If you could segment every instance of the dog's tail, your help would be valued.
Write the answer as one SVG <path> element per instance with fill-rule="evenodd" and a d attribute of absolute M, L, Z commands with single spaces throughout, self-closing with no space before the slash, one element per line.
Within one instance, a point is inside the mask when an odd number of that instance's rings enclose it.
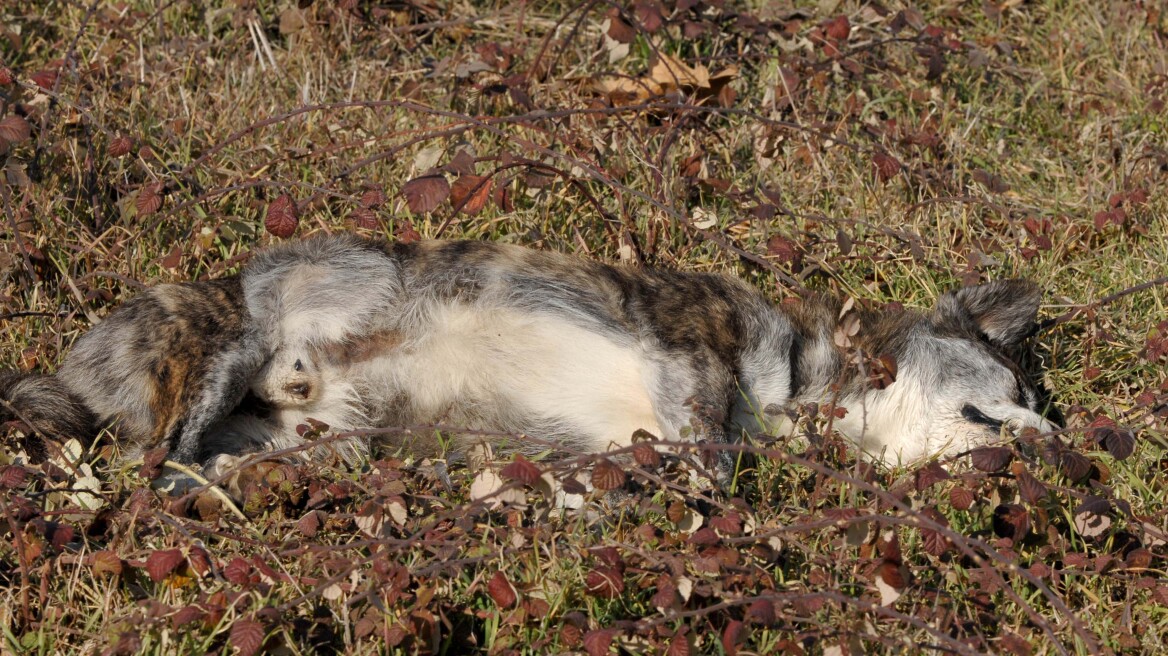
<path fill-rule="evenodd" d="M 87 445 L 96 436 L 98 427 L 98 419 L 91 410 L 55 376 L 6 370 L 0 370 L 0 423 L 18 421 L 34 432 L 36 436 L 30 435 L 24 445 L 30 456 L 40 460 L 45 454 L 44 436 L 59 439 L 77 438 Z"/>

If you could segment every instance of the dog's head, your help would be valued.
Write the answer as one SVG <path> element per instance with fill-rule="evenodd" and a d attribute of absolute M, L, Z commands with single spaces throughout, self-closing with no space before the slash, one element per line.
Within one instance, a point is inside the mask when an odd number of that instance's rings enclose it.
<path fill-rule="evenodd" d="M 307 405 L 320 397 L 322 384 L 321 376 L 311 350 L 306 348 L 299 349 L 283 345 L 270 357 L 251 384 L 251 391 L 259 398 L 275 407 L 293 407 Z"/>
<path fill-rule="evenodd" d="M 1016 434 L 1028 426 L 1041 432 L 1052 430 L 1053 425 L 1040 415 L 1040 397 L 1029 378 L 1011 357 L 1034 330 L 1041 292 L 1035 284 L 1021 280 L 1001 280 L 944 294 L 930 313 L 907 315 L 909 319 L 882 322 L 883 330 L 895 332 L 874 337 L 897 361 L 896 381 L 882 390 L 868 389 L 844 403 L 850 411 L 840 427 L 869 453 L 888 462 L 908 462 L 927 455 L 953 453 L 998 440 L 1005 434 Z"/>

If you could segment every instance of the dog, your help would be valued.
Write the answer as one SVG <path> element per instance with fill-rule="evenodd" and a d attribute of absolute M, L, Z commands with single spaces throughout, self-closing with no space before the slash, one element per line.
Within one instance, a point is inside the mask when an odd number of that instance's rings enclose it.
<path fill-rule="evenodd" d="M 791 409 L 830 400 L 847 412 L 832 425 L 871 459 L 900 464 L 989 444 L 1026 428 L 1049 431 L 1035 388 L 1008 355 L 1034 330 L 1041 292 L 1032 282 L 1004 279 L 943 294 L 930 311 L 858 308 L 832 297 L 812 295 L 797 303 L 773 305 L 748 284 L 726 275 L 623 267 L 515 246 L 473 241 L 428 241 L 387 244 L 340 234 L 277 246 L 256 254 L 238 276 L 207 282 L 160 285 L 129 301 L 79 339 L 55 375 L 0 373 L 0 395 L 9 414 L 46 435 L 91 436 L 102 426 L 115 425 L 126 458 L 163 445 L 178 462 L 213 465 L 227 458 L 303 445 L 298 427 L 310 418 L 337 430 L 438 424 L 538 438 L 576 452 L 600 452 L 628 445 L 639 430 L 667 440 L 724 442 L 744 434 L 789 428 Z M 338 453 L 350 462 L 366 456 L 378 440 L 356 437 L 317 447 L 315 454 Z M 412 445 L 419 452 L 439 449 L 436 438 Z M 873 366 L 888 374 L 880 385 L 871 384 Z"/>

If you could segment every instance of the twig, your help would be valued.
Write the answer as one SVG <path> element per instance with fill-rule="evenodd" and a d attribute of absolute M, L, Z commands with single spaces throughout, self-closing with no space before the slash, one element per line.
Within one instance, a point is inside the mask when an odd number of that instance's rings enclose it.
<path fill-rule="evenodd" d="M 1168 276 L 1163 276 L 1127 288 L 1104 297 L 1096 301 L 1074 307 L 1057 317 L 1040 322 L 1038 328 L 1040 332 L 1073 320 L 1078 314 L 1107 305 L 1127 296 L 1149 289 L 1156 286 L 1168 284 Z"/>
<path fill-rule="evenodd" d="M 172 469 L 181 473 L 196 481 L 200 486 L 194 489 L 198 491 L 208 490 L 228 507 L 235 515 L 246 523 L 250 523 L 250 519 L 239 509 L 229 495 L 216 485 L 214 485 L 206 478 L 186 465 L 170 460 L 166 460 L 161 463 L 162 467 Z M 122 471 L 142 466 L 145 461 L 141 458 L 122 463 Z M 189 492 L 180 497 L 179 501 L 183 502 L 190 496 Z M 227 477 L 223 476 L 219 480 Z"/>

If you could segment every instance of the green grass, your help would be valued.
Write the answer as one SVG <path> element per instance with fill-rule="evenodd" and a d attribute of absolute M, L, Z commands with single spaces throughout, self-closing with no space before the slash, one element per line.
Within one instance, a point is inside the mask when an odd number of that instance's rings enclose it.
<path fill-rule="evenodd" d="M 779 300 L 798 292 L 788 284 L 922 306 L 953 285 L 1008 276 L 1026 276 L 1045 286 L 1047 318 L 1166 275 L 1165 15 L 1149 5 L 1057 2 L 930 3 L 901 20 L 861 3 L 801 3 L 797 13 L 758 2 L 686 13 L 667 3 L 664 28 L 636 34 L 626 57 L 610 62 L 601 27 L 610 5 L 312 3 L 296 21 L 289 4 L 179 2 L 17 3 L 0 9 L 0 62 L 16 80 L 0 88 L 0 119 L 27 118 L 31 134 L 0 149 L 0 297 L 6 317 L 0 343 L 4 367 L 54 369 L 78 334 L 145 283 L 200 279 L 237 271 L 244 253 L 277 240 L 263 227 L 268 204 L 287 193 L 300 205 L 296 238 L 319 232 L 483 238 L 639 264 L 732 272 Z M 1154 653 L 1168 636 L 1168 582 L 1164 577 L 1166 361 L 1145 355 L 1168 298 L 1161 284 L 1101 304 L 1037 336 L 1055 406 L 1068 417 L 1064 442 L 1095 465 L 1088 481 L 1070 481 L 1035 450 L 1017 445 L 1013 468 L 994 474 L 947 462 L 951 478 L 921 487 L 914 469 L 870 471 L 829 436 L 817 451 L 785 439 L 750 447 L 761 455 L 730 501 L 699 505 L 680 470 L 630 471 L 641 492 L 589 499 L 588 510 L 559 514 L 532 488 L 527 503 L 488 511 L 469 502 L 472 472 L 452 463 L 450 486 L 402 453 L 361 469 L 280 466 L 245 485 L 245 522 L 205 498 L 179 505 L 111 462 L 112 440 L 104 439 L 85 458 L 96 468 L 103 497 L 95 510 L 77 511 L 77 495 L 48 491 L 77 484 L 68 463 L 5 470 L 0 525 L 0 651 L 16 653 L 334 652 L 551 653 L 571 650 L 694 653 L 902 652 L 906 646 L 962 653 Z M 667 107 L 607 109 L 587 80 L 605 73 L 645 76 L 657 51 L 715 71 L 738 63 L 732 103 L 696 105 L 682 90 Z M 495 192 L 478 214 L 456 213 L 449 199 L 429 214 L 412 215 L 400 189 L 434 165 L 453 182 L 464 172 L 491 176 Z M 1098 415 L 1138 431 L 1135 455 L 1118 461 L 1093 443 L 1085 427 Z M 1111 526 L 1090 539 L 1075 531 L 1075 512 L 1090 494 L 1109 500 Z M 901 597 L 882 607 L 876 572 L 901 563 L 908 578 Z M 841 14 L 851 21 L 842 59 L 823 46 L 824 22 Z M 1096 215 L 1139 189 L 1147 200 L 1122 202 L 1123 223 L 1096 227 Z M 1024 499 L 1017 478 L 1024 469 L 1048 487 L 1044 499 Z M 1030 521 L 1025 537 L 993 518 L 1011 506 Z M 925 531 L 947 523 L 951 548 L 930 554 Z M 537 465 L 562 477 L 579 463 L 546 459 Z M 696 516 L 716 531 L 689 535 L 681 525 Z M 878 174 L 878 153 L 900 163 L 891 176 Z M 498 572 L 513 588 L 515 602 L 489 583 Z M 387 516 L 395 499 L 409 510 L 404 523 Z M 969 509 L 954 507 L 955 488 L 973 495 Z M 133 144 L 122 157 L 109 152 L 121 136 Z M 822 431 L 824 418 L 803 417 L 799 426 Z M 9 439 L 0 460 L 12 463 L 18 447 Z M 179 550 L 171 568 L 157 566 L 170 548 Z M 879 536 L 893 530 L 900 556 Z M 783 71 L 798 81 L 786 100 Z M 361 204 L 372 189 L 385 200 Z"/>

